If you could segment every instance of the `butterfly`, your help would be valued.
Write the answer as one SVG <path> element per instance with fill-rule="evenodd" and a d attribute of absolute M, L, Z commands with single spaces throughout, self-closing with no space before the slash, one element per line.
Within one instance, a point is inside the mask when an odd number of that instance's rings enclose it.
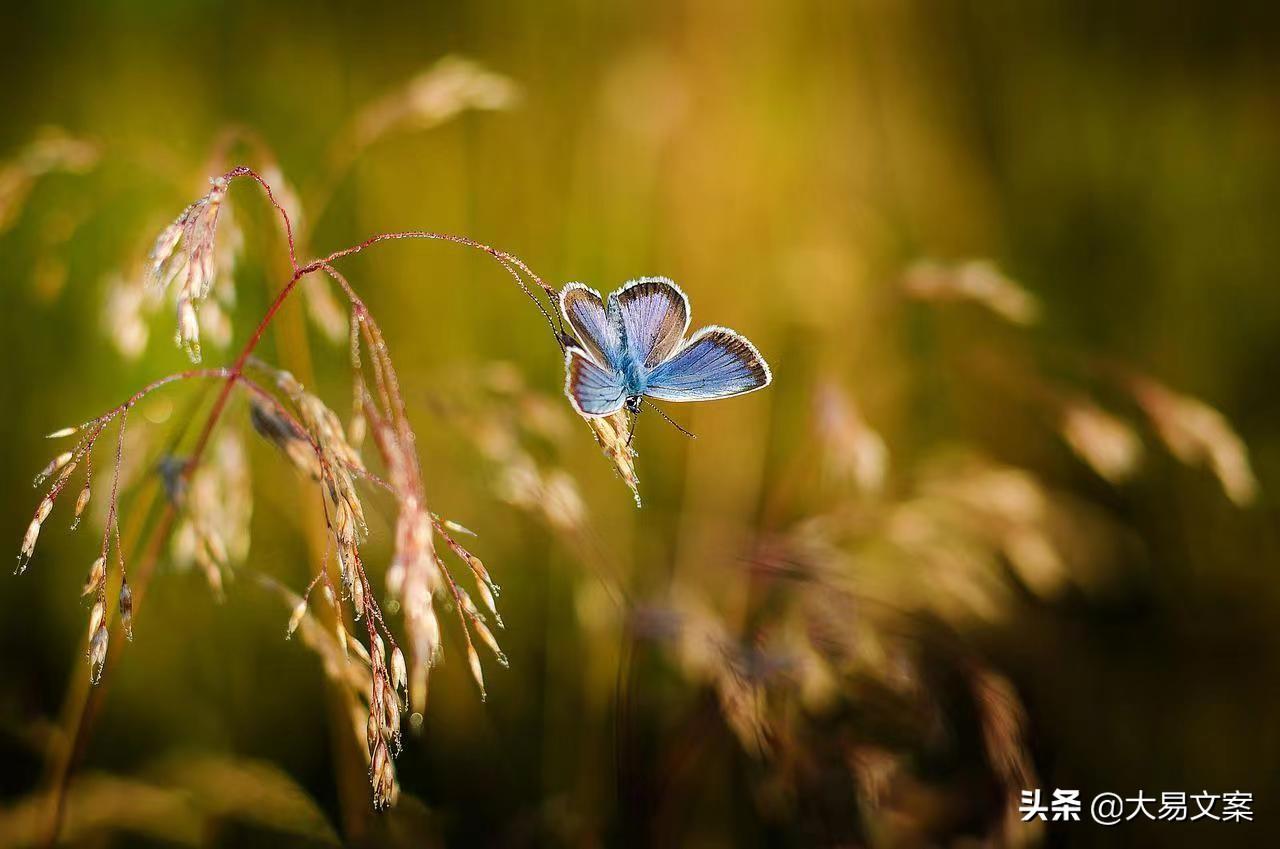
<path fill-rule="evenodd" d="M 603 299 L 600 293 L 579 283 L 567 283 L 560 292 L 560 311 L 577 336 L 578 344 L 566 347 L 566 395 L 576 411 L 586 417 L 605 417 L 624 409 L 638 415 L 644 398 L 681 402 L 726 398 L 762 389 L 772 381 L 771 370 L 754 345 L 738 333 L 720 326 L 706 326 L 686 339 L 690 318 L 689 300 L 680 288 L 668 278 L 651 277 L 633 280 Z"/>

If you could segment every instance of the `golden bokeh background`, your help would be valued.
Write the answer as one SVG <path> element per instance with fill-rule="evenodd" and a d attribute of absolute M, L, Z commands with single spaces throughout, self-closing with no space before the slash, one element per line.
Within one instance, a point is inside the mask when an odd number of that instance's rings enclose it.
<path fill-rule="evenodd" d="M 322 666 L 299 640 L 281 640 L 290 611 L 256 576 L 304 589 L 317 553 L 312 492 L 233 407 L 223 427 L 243 435 L 253 494 L 248 556 L 225 572 L 225 599 L 165 547 L 130 642 L 110 668 L 68 781 L 62 838 L 68 845 L 682 845 L 1266 845 L 1280 788 L 1278 562 L 1280 288 L 1275 284 L 1274 201 L 1280 194 L 1279 16 L 1263 4 L 856 2 L 707 3 L 38 3 L 0 12 L 6 44 L 0 106 L 0 325 L 8 354 L 0 389 L 5 538 L 17 548 L 40 496 L 27 483 L 56 450 L 42 435 L 96 414 L 188 361 L 171 343 L 172 310 L 133 299 L 154 236 L 218 174 L 242 162 L 279 179 L 300 205 L 308 257 L 393 229 L 459 233 L 517 255 L 554 287 L 575 279 L 606 291 L 640 275 L 669 275 L 691 296 L 694 326 L 723 323 L 748 335 L 771 361 L 775 384 L 747 398 L 665 409 L 698 439 L 642 415 L 635 435 L 641 510 L 562 397 L 563 359 L 543 320 L 489 256 L 445 243 L 390 242 L 341 264 L 380 322 L 403 381 L 433 509 L 478 533 L 469 543 L 501 585 L 507 670 L 484 658 L 488 700 L 480 702 L 450 615 L 423 725 L 397 763 L 404 798 L 391 814 L 373 813 L 356 739 L 335 715 Z M 104 516 L 68 534 L 69 506 L 57 507 L 25 575 L 0 578 L 0 847 L 44 845 L 55 775 L 87 677 L 80 591 Z M 1121 793 L 1252 791 L 1257 823 L 1010 823 L 1008 794 L 1033 787 Z M 206 326 L 205 364 L 229 363 L 289 271 L 277 221 L 253 184 L 235 183 L 228 203 L 241 236 L 224 348 Z M 332 335 L 292 298 L 259 353 L 298 375 L 346 421 L 351 407 L 343 318 Z M 179 386 L 149 399 L 131 420 L 136 455 L 121 511 L 152 527 L 141 493 L 164 452 L 181 453 L 208 395 Z M 389 555 L 391 504 L 374 491 L 366 558 L 378 587 Z"/>

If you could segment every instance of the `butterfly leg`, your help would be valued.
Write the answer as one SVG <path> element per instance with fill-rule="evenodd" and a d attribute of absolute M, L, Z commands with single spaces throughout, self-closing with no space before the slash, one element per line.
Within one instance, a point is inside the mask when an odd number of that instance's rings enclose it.
<path fill-rule="evenodd" d="M 635 434 L 635 431 L 638 420 L 640 409 L 639 403 L 632 405 L 628 403 L 627 408 L 631 413 L 631 420 L 626 447 L 629 449 Z"/>

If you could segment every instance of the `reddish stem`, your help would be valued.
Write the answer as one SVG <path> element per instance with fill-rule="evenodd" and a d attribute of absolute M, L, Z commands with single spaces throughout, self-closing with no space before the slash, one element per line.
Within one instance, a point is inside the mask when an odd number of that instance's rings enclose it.
<path fill-rule="evenodd" d="M 257 172 L 246 166 L 239 166 L 226 173 L 222 178 L 228 180 L 243 176 L 251 178 L 262 187 L 282 220 L 288 242 L 292 276 L 272 302 L 226 376 L 227 381 L 215 401 L 208 418 L 198 438 L 184 474 L 190 475 L 198 462 L 225 407 L 235 382 L 242 374 L 245 363 L 253 353 L 275 315 L 303 277 L 323 268 L 335 276 L 352 297 L 355 293 L 331 266 L 332 262 L 358 253 L 382 241 L 406 239 L 425 239 L 445 241 L 463 245 L 488 253 L 511 274 L 518 286 L 536 305 L 560 341 L 562 330 L 529 288 L 517 269 L 524 272 L 551 298 L 555 298 L 556 291 L 549 286 L 518 257 L 464 236 L 426 231 L 406 231 L 377 234 L 355 245 L 334 252 L 325 257 L 300 266 L 297 260 L 294 233 L 290 216 L 276 198 L 270 186 Z M 363 310 L 363 303 L 353 296 L 353 303 Z"/>
<path fill-rule="evenodd" d="M 149 383 L 116 408 L 85 424 L 95 428 L 86 450 L 91 450 L 93 441 L 109 421 L 126 412 L 146 395 L 165 385 L 182 380 L 209 377 L 225 380 L 201 429 L 182 475 L 189 477 L 197 467 L 237 382 L 244 384 L 248 389 L 278 404 L 270 393 L 243 375 L 244 369 L 276 314 L 303 277 L 323 268 L 336 277 L 352 299 L 353 307 L 368 319 L 368 312 L 343 277 L 330 267 L 331 262 L 360 252 L 381 241 L 417 238 L 452 242 L 487 252 L 511 275 L 521 290 L 535 303 L 563 347 L 563 330 L 520 275 L 522 271 L 554 302 L 557 294 L 519 258 L 466 237 L 425 231 L 411 231 L 379 234 L 355 245 L 302 265 L 298 263 L 296 240 L 292 220 L 267 181 L 254 170 L 242 165 L 221 175 L 225 181 L 247 176 L 259 185 L 282 220 L 288 247 L 292 276 L 275 297 L 230 368 L 198 369 L 172 374 Z M 82 750 L 99 701 L 90 692 L 81 706 L 66 759 L 55 767 L 54 790 L 54 809 L 47 838 L 51 845 L 60 833 L 69 778 Z M 158 551 L 176 516 L 172 504 L 167 505 L 139 571 L 135 599 L 136 608 L 158 556 Z M 449 572 L 440 565 L 456 602 L 468 648 L 474 650 L 460 591 Z M 416 468 L 417 457 L 412 452 L 411 438 L 403 445 Z M 385 487 L 389 485 L 366 472 L 365 476 Z M 332 588 L 326 568 L 322 573 L 326 586 Z M 375 325 L 365 327 L 381 337 Z M 399 397 L 399 413 L 403 417 L 403 401 Z M 396 415 L 396 408 L 388 408 L 388 415 Z M 392 393 L 398 397 L 398 386 Z"/>

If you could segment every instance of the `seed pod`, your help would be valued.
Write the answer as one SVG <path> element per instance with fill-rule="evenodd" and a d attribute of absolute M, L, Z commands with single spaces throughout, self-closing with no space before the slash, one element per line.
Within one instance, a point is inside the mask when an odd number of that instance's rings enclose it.
<path fill-rule="evenodd" d="M 200 362 L 199 325 L 195 307 L 189 299 L 182 299 L 178 305 L 178 323 L 175 344 L 179 347 L 185 349 L 193 362 Z"/>
<path fill-rule="evenodd" d="M 66 427 L 50 433 L 46 435 L 46 439 L 57 439 L 66 437 L 74 434 L 79 431 L 79 427 Z"/>
<path fill-rule="evenodd" d="M 365 606 L 365 593 L 362 579 L 359 575 L 355 575 L 352 582 L 351 593 L 352 604 L 354 609 L 354 617 L 358 620 L 364 612 Z"/>
<path fill-rule="evenodd" d="M 333 527 L 335 535 L 340 542 L 349 545 L 355 541 L 355 520 L 350 508 L 345 500 L 337 497 L 334 501 Z"/>
<path fill-rule="evenodd" d="M 507 666 L 507 660 L 498 643 L 489 629 L 483 622 L 477 619 L 472 622 L 473 628 L 481 639 L 493 652 L 498 660 L 503 666 Z"/>
<path fill-rule="evenodd" d="M 471 672 L 480 690 L 481 701 L 485 701 L 486 695 L 483 677 L 483 672 L 478 654 L 472 645 L 468 645 L 468 660 Z"/>
<path fill-rule="evenodd" d="M 82 592 L 82 596 L 86 596 L 97 590 L 99 586 L 105 577 L 105 570 L 106 560 L 105 556 L 99 556 L 92 564 L 86 582 Z"/>
<path fill-rule="evenodd" d="M 91 668 L 90 682 L 96 685 L 100 681 L 106 658 L 108 645 L 109 633 L 105 622 L 99 625 L 94 632 L 89 644 L 88 658 Z"/>
<path fill-rule="evenodd" d="M 477 584 L 477 589 L 483 602 L 490 613 L 494 616 L 496 624 L 500 627 L 504 627 L 500 616 L 497 611 L 495 598 L 488 584 L 482 581 Z"/>
<path fill-rule="evenodd" d="M 51 498 L 46 496 L 40 503 L 33 519 L 25 532 L 19 556 L 18 573 L 24 572 L 34 552 L 34 548 L 39 536 L 43 522 L 47 519 L 52 509 L 53 503 Z"/>
<path fill-rule="evenodd" d="M 386 803 L 388 807 L 393 807 L 397 804 L 400 792 L 400 787 L 395 778 L 394 771 L 389 764 L 387 770 L 387 781 L 389 788 Z"/>
<path fill-rule="evenodd" d="M 33 554 L 35 545 L 37 541 L 41 528 L 41 522 L 37 519 L 33 519 L 29 525 L 24 535 L 19 557 L 19 572 L 23 571 Z"/>
<path fill-rule="evenodd" d="M 306 614 L 308 607 L 307 600 L 302 598 L 294 607 L 291 613 L 287 630 L 286 639 L 292 636 L 300 624 Z"/>
<path fill-rule="evenodd" d="M 385 808 L 393 804 L 398 796 L 398 788 L 395 781 L 395 776 L 393 763 L 388 757 L 381 762 L 381 768 L 375 771 L 371 769 L 371 781 L 373 789 L 375 807 L 380 809 Z"/>
<path fill-rule="evenodd" d="M 91 497 L 91 483 L 87 481 L 78 496 L 75 505 L 73 523 L 73 529 L 78 523 Z"/>
<path fill-rule="evenodd" d="M 34 480 L 34 485 L 38 487 L 46 480 L 64 466 L 72 459 L 73 452 L 64 452 L 53 458 L 36 476 Z"/>
<path fill-rule="evenodd" d="M 400 648 L 397 646 L 393 649 L 391 664 L 393 686 L 404 691 L 405 696 L 407 701 L 407 670 L 404 656 Z"/>
<path fill-rule="evenodd" d="M 453 532 L 474 537 L 478 535 L 475 532 L 464 526 L 452 520 L 444 520 L 443 523 L 446 528 Z"/>
<path fill-rule="evenodd" d="M 465 558 L 469 567 L 472 571 L 482 582 L 491 587 L 496 587 L 481 559 L 468 552 L 465 552 Z"/>
<path fill-rule="evenodd" d="M 126 580 L 123 580 L 121 586 L 119 596 L 119 610 L 123 629 L 127 639 L 133 641 L 133 598 L 131 589 Z"/>
<path fill-rule="evenodd" d="M 91 610 L 89 622 L 89 629 L 90 639 L 92 640 L 100 626 L 104 625 L 105 613 L 105 603 L 100 599 L 95 602 Z"/>
<path fill-rule="evenodd" d="M 383 678 L 381 682 L 381 700 L 384 712 L 384 725 L 389 737 L 399 733 L 399 717 L 400 707 L 398 698 L 391 684 L 387 679 Z"/>
<path fill-rule="evenodd" d="M 78 461 L 72 460 L 61 467 L 56 483 L 59 487 L 65 485 L 65 481 L 73 474 L 78 465 Z"/>
<path fill-rule="evenodd" d="M 345 485 L 344 500 L 349 504 L 357 528 L 361 534 L 367 537 L 368 531 L 367 523 L 361 502 L 357 494 L 353 483 L 348 475 L 347 476 L 344 471 Z"/>
<path fill-rule="evenodd" d="M 395 745 L 395 754 L 399 754 L 401 741 L 400 728 L 400 710 L 397 698 L 389 689 L 383 698 L 383 716 L 381 726 L 382 736 Z"/>

